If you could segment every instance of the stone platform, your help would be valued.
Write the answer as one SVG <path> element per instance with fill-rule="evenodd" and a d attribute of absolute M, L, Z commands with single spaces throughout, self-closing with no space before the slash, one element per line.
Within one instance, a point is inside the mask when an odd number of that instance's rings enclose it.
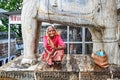
<path fill-rule="evenodd" d="M 120 80 L 120 66 L 116 65 L 111 65 L 107 68 L 105 69 L 98 67 L 100 66 L 95 65 L 93 61 L 89 55 L 84 55 L 73 54 L 69 55 L 66 55 L 63 60 L 61 64 L 52 66 L 53 67 L 48 67 L 45 63 L 41 62 L 39 58 L 38 60 L 40 61 L 35 65 L 31 65 L 25 64 L 27 65 L 22 65 L 20 64 L 22 57 L 22 56 L 19 57 L 15 59 L 7 64 L 2 66 L 0 69 L 0 80 Z"/>

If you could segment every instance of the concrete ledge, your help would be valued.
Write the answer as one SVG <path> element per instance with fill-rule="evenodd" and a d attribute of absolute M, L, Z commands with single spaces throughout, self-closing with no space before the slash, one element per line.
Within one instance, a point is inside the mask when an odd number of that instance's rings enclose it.
<path fill-rule="evenodd" d="M 65 56 L 61 65 L 61 67 L 57 65 L 48 68 L 45 64 L 40 61 L 35 65 L 30 65 L 30 66 L 26 68 L 21 65 L 20 62 L 22 58 L 22 56 L 18 58 L 15 59 L 7 64 L 2 66 L 0 69 L 0 80 L 119 80 L 120 78 L 120 66 L 116 65 L 110 65 L 110 67 L 105 69 L 101 68 L 93 63 L 93 62 L 90 56 L 86 55 L 81 55 L 74 54 L 70 55 L 67 55 Z"/>

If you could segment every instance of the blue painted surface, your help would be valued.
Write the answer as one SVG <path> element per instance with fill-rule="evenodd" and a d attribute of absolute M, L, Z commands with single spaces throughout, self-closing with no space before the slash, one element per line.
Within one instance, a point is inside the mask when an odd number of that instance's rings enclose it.
<path fill-rule="evenodd" d="M 100 56 L 104 56 L 105 55 L 103 51 L 97 51 L 96 54 Z"/>

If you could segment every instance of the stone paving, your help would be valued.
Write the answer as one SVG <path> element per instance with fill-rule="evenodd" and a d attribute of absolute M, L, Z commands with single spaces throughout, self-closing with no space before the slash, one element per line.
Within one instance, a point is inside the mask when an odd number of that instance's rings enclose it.
<path fill-rule="evenodd" d="M 120 66 L 116 65 L 112 65 L 112 64 L 107 68 L 100 68 L 99 66 L 95 65 L 93 61 L 89 55 L 84 55 L 73 54 L 69 55 L 66 55 L 63 60 L 61 64 L 55 64 L 54 66 L 50 67 L 48 66 L 44 63 L 39 60 L 41 59 L 37 59 L 40 61 L 35 65 L 28 65 L 30 64 L 22 65 L 20 64 L 22 57 L 22 56 L 19 57 L 15 59 L 7 64 L 2 66 L 0 69 L 0 80 L 120 80 Z"/>

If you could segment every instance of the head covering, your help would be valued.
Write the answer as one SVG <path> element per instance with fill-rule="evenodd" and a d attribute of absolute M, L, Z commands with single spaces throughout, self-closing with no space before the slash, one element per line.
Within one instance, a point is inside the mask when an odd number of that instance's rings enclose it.
<path fill-rule="evenodd" d="M 51 39 L 48 34 L 48 30 L 51 28 L 53 28 L 55 31 L 56 32 L 55 35 L 58 35 L 58 33 L 56 29 L 53 25 L 51 25 L 47 27 L 46 32 L 47 39 L 48 43 L 51 47 L 55 47 L 52 41 L 51 40 Z"/>
<path fill-rule="evenodd" d="M 55 30 L 56 34 L 54 35 L 58 35 L 58 33 L 56 29 L 53 25 L 51 25 L 47 27 L 46 32 L 46 36 L 50 37 L 48 35 L 48 31 L 51 27 L 52 28 Z"/>

